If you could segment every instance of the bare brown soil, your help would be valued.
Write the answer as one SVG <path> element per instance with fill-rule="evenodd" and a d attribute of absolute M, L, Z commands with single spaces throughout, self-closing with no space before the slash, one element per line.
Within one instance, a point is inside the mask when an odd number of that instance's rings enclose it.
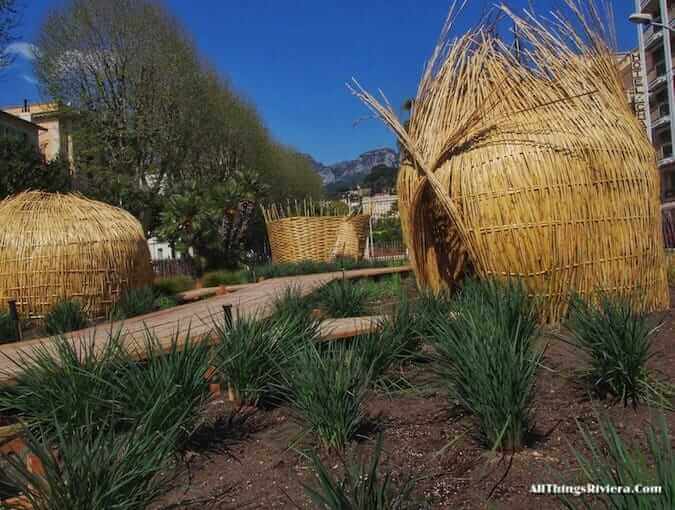
<path fill-rule="evenodd" d="M 643 434 L 655 411 L 644 405 L 634 409 L 590 399 L 573 374 L 580 365 L 579 356 L 559 341 L 551 340 L 545 356 L 546 369 L 539 372 L 534 406 L 535 435 L 526 448 L 512 455 L 490 453 L 477 436 L 474 419 L 449 403 L 444 391 L 436 386 L 428 366 L 421 364 L 406 370 L 406 376 L 415 382 L 420 392 L 392 396 L 373 392 L 366 406 L 373 425 L 365 434 L 365 439 L 353 443 L 346 455 L 366 455 L 373 447 L 377 429 L 383 431 L 386 454 L 384 465 L 400 478 L 410 475 L 419 478 L 415 495 L 433 508 L 473 509 L 488 508 L 521 510 L 559 508 L 561 504 L 552 496 L 536 496 L 529 493 L 531 484 L 574 481 L 576 465 L 571 448 L 585 450 L 577 422 L 597 435 L 599 413 L 610 416 L 624 439 L 644 446 Z M 302 484 L 314 482 L 309 462 L 299 452 L 313 443 L 312 438 L 302 434 L 302 430 L 285 407 L 269 410 L 252 411 L 243 423 L 206 430 L 201 444 L 188 453 L 188 468 L 176 481 L 174 489 L 157 508 L 205 509 L 256 508 L 312 508 L 304 493 Z M 651 360 L 651 368 L 671 382 L 675 382 L 675 324 L 671 313 L 662 314 L 664 325 L 655 341 L 658 354 Z M 215 399 L 208 412 L 214 417 L 229 415 L 228 403 Z M 341 460 L 325 452 L 321 458 L 339 473 Z M 675 431 L 675 412 L 665 414 L 671 431 Z"/>

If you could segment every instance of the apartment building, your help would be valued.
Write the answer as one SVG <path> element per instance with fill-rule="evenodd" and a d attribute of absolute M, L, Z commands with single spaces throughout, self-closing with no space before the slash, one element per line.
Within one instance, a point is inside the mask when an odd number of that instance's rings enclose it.
<path fill-rule="evenodd" d="M 31 104 L 26 100 L 21 106 L 4 107 L 3 111 L 41 127 L 38 143 L 41 152 L 48 162 L 60 155 L 73 165 L 73 132 L 76 115 L 61 108 L 54 102 Z"/>
<path fill-rule="evenodd" d="M 15 138 L 33 146 L 37 152 L 39 148 L 39 138 L 42 132 L 46 131 L 46 129 L 22 118 L 5 112 L 0 109 L 0 136 Z"/>
<path fill-rule="evenodd" d="M 673 142 L 675 138 L 675 94 L 673 70 L 675 66 L 673 55 L 675 48 L 675 35 L 667 27 L 675 27 L 675 0 L 634 0 L 636 13 L 652 15 L 654 23 L 667 26 L 642 25 L 637 27 L 639 44 L 638 49 L 643 75 L 642 81 L 644 98 L 649 98 L 644 101 L 645 116 L 644 121 L 650 138 L 655 146 L 661 177 L 661 198 L 664 203 L 675 202 L 675 159 L 673 151 Z"/>

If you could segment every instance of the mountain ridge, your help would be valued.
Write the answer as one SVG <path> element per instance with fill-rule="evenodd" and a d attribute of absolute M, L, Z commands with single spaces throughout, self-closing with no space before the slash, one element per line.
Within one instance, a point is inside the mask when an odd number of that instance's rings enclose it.
<path fill-rule="evenodd" d="M 334 184 L 340 182 L 351 183 L 357 181 L 362 181 L 370 172 L 375 167 L 379 165 L 384 165 L 390 167 L 394 167 L 398 166 L 399 155 L 398 152 L 388 147 L 380 147 L 361 154 L 356 159 L 341 161 L 330 165 L 326 165 L 315 160 L 311 155 L 307 155 L 313 165 L 315 170 L 322 179 L 324 185 Z"/>

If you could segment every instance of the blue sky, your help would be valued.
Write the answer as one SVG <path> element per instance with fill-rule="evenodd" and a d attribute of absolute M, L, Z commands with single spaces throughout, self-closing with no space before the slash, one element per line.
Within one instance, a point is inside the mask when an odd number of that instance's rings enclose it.
<path fill-rule="evenodd" d="M 364 119 L 369 113 L 348 91 L 344 83 L 354 76 L 369 90 L 382 89 L 395 106 L 414 93 L 425 62 L 432 51 L 451 2 L 446 0 L 166 0 L 166 5 L 182 22 L 203 54 L 223 75 L 228 77 L 240 93 L 252 100 L 275 138 L 328 164 L 355 157 L 364 151 L 383 146 L 394 146 L 393 138 L 377 119 Z M 34 79 L 27 45 L 17 45 L 17 61 L 0 79 L 0 105 L 18 104 L 25 98 L 35 101 L 40 99 Z M 62 0 L 19 0 L 25 7 L 20 33 L 20 42 L 33 42 L 48 9 L 60 4 Z M 632 0 L 613 0 L 620 51 L 636 46 L 636 29 L 626 21 L 631 11 Z M 484 7 L 497 2 L 488 0 L 470 0 L 457 29 L 467 28 L 477 21 Z M 532 0 L 539 11 L 547 8 L 551 0 Z M 527 0 L 512 0 L 510 4 L 517 7 L 527 4 Z"/>

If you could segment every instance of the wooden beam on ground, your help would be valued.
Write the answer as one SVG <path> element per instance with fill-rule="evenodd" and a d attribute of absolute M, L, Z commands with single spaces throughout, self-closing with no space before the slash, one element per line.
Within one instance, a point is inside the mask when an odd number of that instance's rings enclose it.
<path fill-rule="evenodd" d="M 328 341 L 349 338 L 370 333 L 375 331 L 386 317 L 383 315 L 358 317 L 350 318 L 328 319 L 321 322 L 319 334 L 322 341 Z"/>

